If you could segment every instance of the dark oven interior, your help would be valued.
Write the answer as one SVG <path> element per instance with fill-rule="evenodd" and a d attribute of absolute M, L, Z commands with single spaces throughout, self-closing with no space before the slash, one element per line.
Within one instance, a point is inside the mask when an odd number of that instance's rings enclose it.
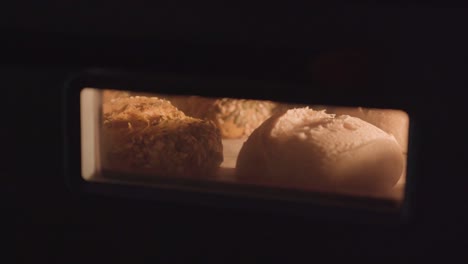
<path fill-rule="evenodd" d="M 199 6 L 146 7 L 121 3 L 83 5 L 80 10 L 88 10 L 87 19 L 70 9 L 72 4 L 54 3 L 55 13 L 44 17 L 42 7 L 28 13 L 18 13 L 19 6 L 4 18 L 17 13 L 24 23 L 6 19 L 1 25 L 2 82 L 5 88 L 5 153 L 13 153 L 13 162 L 6 162 L 2 192 L 6 202 L 6 216 L 13 228 L 14 243 L 20 251 L 17 257 L 24 262 L 39 258 L 78 262 L 106 260 L 135 261 L 155 258 L 162 261 L 204 259 L 230 259 L 237 261 L 284 258 L 289 261 L 303 257 L 334 260 L 355 257 L 394 261 L 424 260 L 439 256 L 464 256 L 459 252 L 466 243 L 466 206 L 467 192 L 464 166 L 466 137 L 463 132 L 464 98 L 460 90 L 466 85 L 464 74 L 467 42 L 459 35 L 466 23 L 463 9 L 440 9 L 418 6 L 403 8 L 384 6 L 366 7 L 355 5 L 321 9 L 310 6 L 269 6 L 273 12 L 257 12 L 265 6 L 235 7 L 219 6 L 206 9 Z M 84 87 L 96 88 L 94 100 L 106 89 L 143 93 L 265 100 L 297 105 L 323 105 L 403 110 L 409 116 L 406 184 L 402 187 L 397 210 L 383 210 L 382 200 L 370 199 L 373 210 L 362 210 L 350 203 L 344 205 L 296 203 L 282 199 L 262 200 L 247 195 L 221 196 L 149 188 L 143 186 L 100 184 L 87 181 L 81 176 L 80 135 L 80 93 Z M 113 12 L 101 17 L 101 11 L 110 5 L 114 6 Z"/>

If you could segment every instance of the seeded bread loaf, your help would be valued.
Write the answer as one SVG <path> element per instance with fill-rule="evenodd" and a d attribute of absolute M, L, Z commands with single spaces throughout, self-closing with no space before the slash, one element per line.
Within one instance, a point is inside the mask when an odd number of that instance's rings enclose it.
<path fill-rule="evenodd" d="M 104 169 L 122 172 L 141 173 L 163 176 L 186 177 L 212 177 L 223 160 L 222 147 L 220 131 L 212 122 L 189 117 L 172 105 L 169 101 L 153 97 L 137 97 L 123 97 L 115 99 L 103 105 L 102 150 L 102 162 Z"/>

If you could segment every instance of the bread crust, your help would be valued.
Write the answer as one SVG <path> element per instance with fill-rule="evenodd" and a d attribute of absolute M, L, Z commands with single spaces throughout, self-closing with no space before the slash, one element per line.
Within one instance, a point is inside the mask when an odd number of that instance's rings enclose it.
<path fill-rule="evenodd" d="M 241 181 L 254 183 L 306 189 L 349 190 L 365 190 L 370 191 L 390 189 L 396 184 L 403 170 L 403 156 L 400 148 L 395 138 L 376 127 L 358 118 L 347 116 L 337 116 L 328 114 L 323 111 L 317 111 L 307 108 L 298 108 L 274 115 L 253 132 L 241 149 L 237 160 L 236 169 L 237 176 Z"/>
<path fill-rule="evenodd" d="M 163 176 L 186 177 L 213 177 L 223 160 L 221 136 L 218 128 L 211 122 L 189 117 L 172 105 L 169 101 L 154 97 L 138 97 L 117 98 L 103 105 L 102 147 L 103 167 L 108 170 L 123 172 L 140 173 Z"/>
<path fill-rule="evenodd" d="M 348 115 L 353 116 L 359 118 L 376 126 L 388 133 L 393 135 L 399 144 L 402 149 L 403 153 L 406 154 L 408 149 L 408 140 L 409 122 L 409 118 L 408 114 L 403 111 L 399 110 L 387 109 L 371 109 L 359 107 L 331 107 L 327 109 L 328 113 L 339 115 Z"/>
<path fill-rule="evenodd" d="M 279 110 L 279 104 L 270 101 L 260 100 L 235 99 L 229 98 L 208 98 L 196 96 L 182 97 L 167 97 L 173 104 L 187 115 L 202 119 L 211 120 L 221 131 L 222 137 L 226 139 L 246 138 L 252 133 L 254 129 L 261 125 L 266 119 Z"/>
<path fill-rule="evenodd" d="M 359 118 L 376 126 L 388 133 L 393 135 L 399 144 L 404 157 L 404 168 L 398 183 L 400 185 L 404 184 L 406 180 L 407 154 L 408 150 L 409 126 L 409 117 L 407 113 L 401 110 L 387 109 L 376 109 L 357 107 L 330 107 L 327 112 L 338 115 L 350 115 Z"/>
<path fill-rule="evenodd" d="M 130 93 L 126 91 L 106 89 L 102 91 L 102 101 L 103 103 L 107 103 L 114 99 L 116 99 L 122 97 L 129 97 L 130 95 Z"/>

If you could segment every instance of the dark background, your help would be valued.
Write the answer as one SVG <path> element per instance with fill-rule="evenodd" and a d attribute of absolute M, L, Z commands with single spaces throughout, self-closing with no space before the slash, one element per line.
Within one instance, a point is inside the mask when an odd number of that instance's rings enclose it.
<path fill-rule="evenodd" d="M 4 156 L 1 191 L 8 246 L 6 252 L 15 254 L 16 263 L 46 261 L 53 263 L 164 261 L 212 260 L 255 263 L 261 260 L 281 260 L 289 262 L 303 258 L 310 262 L 318 259 L 402 262 L 457 258 L 465 259 L 468 188 L 465 181 L 466 169 L 465 101 L 467 47 L 466 30 L 468 14 L 466 9 L 413 4 L 402 7 L 391 5 L 337 5 L 333 7 L 309 4 L 241 3 L 160 2 L 86 1 L 18 1 L 5 8 L 0 8 L 0 64 L 4 103 L 2 132 Z M 293 101 L 313 99 L 317 92 L 346 100 L 356 93 L 368 95 L 369 100 L 382 97 L 413 104 L 425 114 L 420 116 L 425 128 L 419 141 L 420 164 L 416 200 L 415 219 L 411 226 L 402 228 L 322 221 L 271 213 L 241 210 L 224 210 L 167 203 L 137 202 L 109 197 L 79 197 L 71 195 L 65 185 L 63 166 L 63 122 L 62 93 L 64 80 L 72 73 L 90 67 L 118 68 L 210 76 L 228 79 L 263 80 L 311 86 L 309 91 L 291 89 L 284 97 Z M 248 90 L 239 88 L 247 97 L 263 95 L 280 98 L 286 91 Z"/>

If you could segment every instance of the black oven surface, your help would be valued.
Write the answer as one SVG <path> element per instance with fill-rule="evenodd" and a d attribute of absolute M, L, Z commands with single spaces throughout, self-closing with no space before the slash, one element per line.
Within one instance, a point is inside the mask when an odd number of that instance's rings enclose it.
<path fill-rule="evenodd" d="M 218 24 L 203 20 L 202 13 L 184 13 L 186 18 L 168 30 L 158 27 L 159 35 L 150 34 L 152 27 L 143 26 L 132 34 L 131 25 L 114 28 L 109 23 L 100 24 L 90 33 L 62 16 L 69 30 L 60 30 L 47 19 L 39 20 L 36 26 L 21 26 L 12 21 L 2 26 L 4 40 L 0 46 L 2 79 L 7 98 L 7 130 L 1 130 L 6 139 L 6 148 L 14 158 L 4 166 L 6 183 L 2 189 L 7 201 L 14 200 L 5 207 L 14 228 L 13 239 L 19 262 L 47 259 L 59 262 L 110 261 L 132 262 L 153 259 L 162 261 L 225 260 L 236 262 L 283 259 L 288 262 L 305 258 L 310 261 L 327 258 L 331 261 L 346 259 L 358 259 L 394 262 L 426 261 L 441 257 L 446 261 L 456 257 L 465 259 L 468 187 L 465 175 L 466 141 L 464 121 L 466 103 L 460 91 L 466 83 L 466 42 L 461 35 L 467 21 L 462 10 L 421 8 L 356 8 L 331 9 L 309 19 L 305 11 L 292 8 L 289 22 L 270 24 L 276 19 L 265 17 L 263 23 L 252 15 L 249 20 L 253 26 L 231 22 L 233 17 L 219 15 Z M 312 211 L 308 216 L 238 207 L 230 208 L 196 205 L 171 201 L 138 200 L 101 194 L 90 195 L 69 191 L 64 170 L 65 156 L 64 127 L 69 117 L 63 107 L 63 91 L 67 79 L 89 68 L 130 72 L 153 71 L 215 79 L 220 82 L 228 80 L 270 81 L 298 88 L 287 90 L 251 89 L 200 91 L 206 94 L 278 99 L 299 102 L 313 98 L 340 104 L 399 105 L 409 106 L 415 113 L 417 124 L 410 140 L 417 153 L 413 158 L 414 177 L 408 190 L 410 221 L 401 225 L 383 225 L 378 223 L 316 218 Z M 304 91 L 303 86 L 318 87 L 322 92 Z M 343 218 L 352 217 L 355 212 L 346 212 Z M 191 21 L 188 17 L 200 19 L 189 27 Z M 97 12 L 91 21 L 100 21 Z"/>

